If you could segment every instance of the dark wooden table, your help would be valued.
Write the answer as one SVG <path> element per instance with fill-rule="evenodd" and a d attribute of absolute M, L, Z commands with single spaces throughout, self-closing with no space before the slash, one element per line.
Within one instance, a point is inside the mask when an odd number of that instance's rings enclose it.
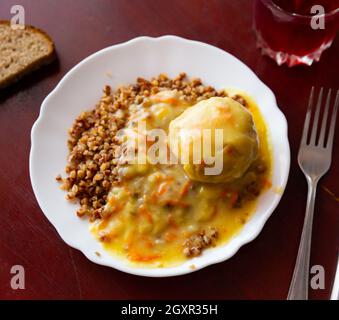
<path fill-rule="evenodd" d="M 312 85 L 338 88 L 338 71 L 339 43 L 338 39 L 323 56 L 320 62 L 310 67 L 299 67 L 291 69 L 277 66 L 274 62 L 260 54 L 255 45 L 255 38 L 252 28 L 252 0 L 173 0 L 169 1 L 151 0 L 33 0 L 0 0 L 0 18 L 10 18 L 10 7 L 18 2 L 24 5 L 26 12 L 26 22 L 46 30 L 55 41 L 58 54 L 58 62 L 34 74 L 7 90 L 0 98 L 0 298 L 11 299 L 76 299 L 80 298 L 117 299 L 175 299 L 188 298 L 208 299 L 285 299 L 293 270 L 304 217 L 307 190 L 305 178 L 298 167 L 296 158 L 309 90 Z M 67 246 L 61 239 L 41 211 L 35 199 L 30 183 L 28 165 L 30 146 L 30 130 L 38 115 L 42 101 L 71 67 L 97 50 L 142 35 L 158 36 L 172 34 L 209 43 L 226 50 L 246 63 L 275 93 L 280 107 L 288 119 L 292 159 L 290 177 L 286 191 L 278 207 L 256 240 L 245 246 L 230 260 L 189 275 L 173 278 L 155 279 L 132 276 L 107 267 L 99 266 L 87 260 L 82 253 Z M 327 188 L 339 195 L 339 138 L 337 130 L 332 166 L 329 173 L 321 180 L 316 203 L 313 235 L 311 265 L 322 265 L 325 269 L 325 290 L 310 290 L 310 297 L 314 299 L 328 299 L 332 288 L 339 246 L 339 204 L 322 187 Z M 18 264 L 24 266 L 26 273 L 26 290 L 12 290 L 10 284 L 10 267 Z"/>

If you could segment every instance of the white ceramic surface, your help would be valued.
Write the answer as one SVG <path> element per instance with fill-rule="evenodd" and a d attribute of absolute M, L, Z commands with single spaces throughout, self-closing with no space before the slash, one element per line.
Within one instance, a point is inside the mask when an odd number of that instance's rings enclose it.
<path fill-rule="evenodd" d="M 39 117 L 33 126 L 31 134 L 30 173 L 32 186 L 39 205 L 46 216 L 67 244 L 82 251 L 91 261 L 137 275 L 160 277 L 184 274 L 194 271 L 190 266 L 194 264 L 197 270 L 212 264 L 227 260 L 236 253 L 241 246 L 252 240 L 258 235 L 280 200 L 282 193 L 274 192 L 274 186 L 284 190 L 288 178 L 290 162 L 290 153 L 287 132 L 287 121 L 277 106 L 274 94 L 247 66 L 233 56 L 222 50 L 204 43 L 188 40 L 174 36 L 164 36 L 158 38 L 142 37 L 101 50 L 82 61 L 69 72 L 43 102 Z M 131 267 L 124 261 L 113 257 L 103 250 L 101 244 L 90 234 L 88 221 L 78 218 L 75 213 L 77 206 L 65 200 L 65 192 L 60 190 L 55 178 L 58 173 L 64 174 L 67 156 L 67 129 L 71 127 L 74 120 L 82 111 L 92 109 L 100 98 L 105 84 L 109 84 L 114 88 L 119 85 L 133 83 L 138 76 L 149 78 L 165 72 L 172 77 L 183 71 L 192 77 L 200 77 L 204 83 L 220 89 L 230 87 L 241 89 L 251 95 L 257 103 L 269 127 L 269 133 L 273 148 L 273 188 L 260 196 L 257 210 L 241 231 L 225 245 L 206 250 L 201 256 L 189 260 L 178 267 L 153 269 Z M 95 254 L 96 251 L 101 253 L 100 257 Z"/>

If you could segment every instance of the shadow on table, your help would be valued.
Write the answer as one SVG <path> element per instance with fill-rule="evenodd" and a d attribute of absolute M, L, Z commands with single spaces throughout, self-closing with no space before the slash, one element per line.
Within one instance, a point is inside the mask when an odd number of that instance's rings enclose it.
<path fill-rule="evenodd" d="M 50 64 L 46 66 L 43 66 L 39 69 L 33 72 L 26 75 L 22 78 L 8 87 L 4 88 L 5 89 L 0 90 L 0 105 L 6 101 L 9 98 L 15 95 L 19 92 L 30 88 L 37 84 L 43 80 L 56 73 L 60 71 L 60 64 L 57 56 L 56 59 Z"/>

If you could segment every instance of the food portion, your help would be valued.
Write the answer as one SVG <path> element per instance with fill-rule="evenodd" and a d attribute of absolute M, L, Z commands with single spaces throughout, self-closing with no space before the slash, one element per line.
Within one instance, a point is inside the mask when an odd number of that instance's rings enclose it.
<path fill-rule="evenodd" d="M 12 28 L 9 21 L 0 21 L 0 89 L 9 85 L 28 73 L 40 67 L 53 61 L 55 54 L 54 44 L 50 37 L 44 32 L 32 26 L 25 26 L 25 29 L 16 29 Z"/>
<path fill-rule="evenodd" d="M 139 78 L 135 84 L 112 91 L 110 87 L 106 87 L 103 96 L 93 111 L 81 113 L 70 130 L 69 148 L 70 154 L 66 170 L 67 178 L 57 177 L 66 191 L 68 200 L 81 202 L 77 214 L 81 217 L 89 217 L 93 234 L 109 252 L 125 259 L 134 265 L 149 267 L 165 267 L 177 265 L 192 257 L 199 256 L 205 249 L 225 243 L 238 232 L 254 212 L 258 196 L 270 186 L 271 159 L 265 124 L 255 103 L 246 94 L 228 90 L 219 90 L 203 85 L 199 79 L 188 80 L 184 73 L 173 79 L 161 75 L 149 81 Z M 173 144 L 173 136 L 184 138 L 177 129 L 223 129 L 223 144 L 221 150 L 223 164 L 221 174 L 206 176 L 200 166 L 192 162 L 186 164 L 173 162 L 184 148 L 184 144 L 178 144 L 178 151 Z M 133 143 L 132 137 L 141 137 L 142 143 Z M 143 161 L 132 161 L 126 156 L 132 153 L 134 158 Z M 161 142 L 166 146 L 165 150 L 155 148 Z M 159 129 L 163 134 L 154 138 Z"/>
<path fill-rule="evenodd" d="M 251 113 L 243 106 L 238 102 L 231 98 L 227 97 L 215 97 L 202 101 L 187 109 L 170 123 L 170 144 L 174 145 L 172 149 L 180 159 L 184 153 L 188 150 L 188 159 L 184 165 L 184 169 L 189 178 L 193 180 L 210 183 L 229 182 L 241 177 L 246 171 L 257 156 L 258 150 L 258 142 L 257 135 Z M 211 158 L 220 159 L 219 170 L 214 172 L 218 174 L 206 174 L 207 168 L 212 166 L 201 161 L 195 164 L 193 160 L 201 158 L 201 150 L 204 151 L 203 144 L 204 133 L 209 132 L 211 138 L 209 147 Z"/>

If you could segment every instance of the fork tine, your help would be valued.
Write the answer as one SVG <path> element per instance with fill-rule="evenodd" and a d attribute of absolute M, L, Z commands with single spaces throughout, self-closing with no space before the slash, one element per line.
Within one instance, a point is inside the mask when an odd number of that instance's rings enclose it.
<path fill-rule="evenodd" d="M 309 99 L 308 107 L 305 119 L 303 131 L 301 142 L 301 144 L 306 144 L 307 142 L 308 131 L 311 115 L 313 103 L 314 97 L 314 86 L 312 86 L 312 87 Z"/>
<path fill-rule="evenodd" d="M 318 98 L 315 115 L 314 118 L 313 123 L 311 136 L 309 144 L 311 145 L 315 145 L 317 132 L 319 116 L 320 112 L 321 104 L 322 104 L 323 88 L 321 88 Z"/>
<path fill-rule="evenodd" d="M 330 88 L 327 96 L 326 103 L 326 104 L 322 120 L 320 136 L 319 135 L 318 145 L 320 146 L 324 146 L 324 141 L 326 129 L 327 120 L 328 116 L 328 112 L 331 98 L 331 90 Z"/>
<path fill-rule="evenodd" d="M 332 116 L 331 121 L 329 133 L 326 146 L 327 149 L 332 150 L 333 143 L 334 137 L 335 127 L 337 115 L 337 113 L 339 102 L 339 90 L 337 90 L 336 98 L 334 107 L 333 108 Z"/>

